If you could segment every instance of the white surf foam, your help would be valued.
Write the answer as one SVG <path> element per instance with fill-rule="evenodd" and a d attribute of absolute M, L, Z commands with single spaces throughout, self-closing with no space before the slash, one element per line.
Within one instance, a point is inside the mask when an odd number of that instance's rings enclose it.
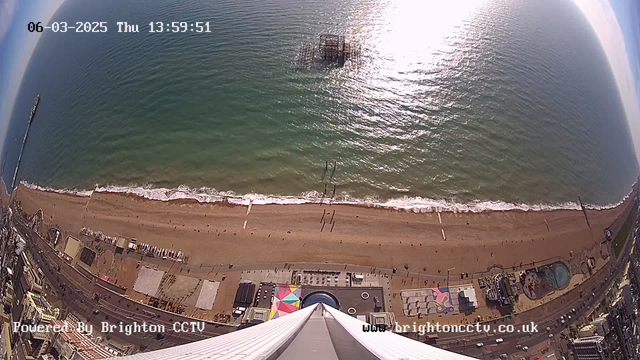
<path fill-rule="evenodd" d="M 89 197 L 95 192 L 102 193 L 119 193 L 136 195 L 148 199 L 161 201 L 182 200 L 195 200 L 202 203 L 212 203 L 224 201 L 237 205 L 248 205 L 251 201 L 254 205 L 277 204 L 303 204 L 329 202 L 328 198 L 322 199 L 322 194 L 316 191 L 309 191 L 296 196 L 268 195 L 251 193 L 242 195 L 238 195 L 231 191 L 218 191 L 214 189 L 205 187 L 194 189 L 184 185 L 172 189 L 155 187 L 151 185 L 141 186 L 96 186 L 93 190 L 61 189 L 40 186 L 22 181 L 21 185 L 33 189 L 58 193 Z M 477 201 L 466 203 L 460 203 L 444 200 L 419 197 L 402 197 L 381 201 L 372 198 L 362 199 L 349 197 L 347 194 L 343 194 L 334 199 L 333 204 L 344 204 L 389 209 L 401 210 L 419 213 L 432 212 L 449 212 L 463 213 L 470 212 L 475 213 L 489 211 L 508 211 L 512 210 L 531 211 L 546 211 L 567 209 L 574 210 L 581 210 L 578 202 L 569 202 L 554 204 L 518 204 L 500 201 Z M 630 194 L 616 204 L 600 205 L 584 205 L 590 209 L 608 209 L 620 205 Z"/>
<path fill-rule="evenodd" d="M 87 197 L 92 196 L 93 190 L 87 190 L 65 189 L 57 189 L 48 187 L 44 187 L 26 182 L 27 181 L 20 181 L 20 185 L 33 189 L 42 191 L 53 192 L 63 194 L 70 194 L 78 196 L 83 196 Z"/>

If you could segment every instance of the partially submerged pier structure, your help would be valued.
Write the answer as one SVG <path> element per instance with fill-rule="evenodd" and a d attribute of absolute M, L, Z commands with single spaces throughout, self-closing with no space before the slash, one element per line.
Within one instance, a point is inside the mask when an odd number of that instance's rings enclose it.
<path fill-rule="evenodd" d="M 33 119 L 37 109 L 40 99 L 39 93 L 34 99 L 34 100 L 28 120 L 28 124 L 26 129 L 21 148 L 18 158 L 17 163 L 12 181 L 11 190 L 13 191 L 15 188 L 22 156 L 26 143 L 30 128 Z"/>
<path fill-rule="evenodd" d="M 346 42 L 344 36 L 331 34 L 320 34 L 316 55 L 315 46 L 310 42 L 303 43 L 299 51 L 298 60 L 299 66 L 303 68 L 311 68 L 314 64 L 319 62 L 325 64 L 331 65 L 344 66 L 347 61 L 358 63 L 360 59 L 361 48 L 359 44 L 352 42 Z"/>

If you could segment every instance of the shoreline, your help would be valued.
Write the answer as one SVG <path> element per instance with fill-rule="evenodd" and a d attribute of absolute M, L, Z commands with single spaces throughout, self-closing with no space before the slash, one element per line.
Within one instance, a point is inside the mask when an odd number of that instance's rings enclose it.
<path fill-rule="evenodd" d="M 299 196 L 251 194 L 237 195 L 232 192 L 217 192 L 207 188 L 193 189 L 183 185 L 173 189 L 135 186 L 113 186 L 97 187 L 93 190 L 61 189 L 41 186 L 22 181 L 19 186 L 40 191 L 82 197 L 91 197 L 94 193 L 103 194 L 119 194 L 141 198 L 146 200 L 168 202 L 193 202 L 203 204 L 210 204 L 231 206 L 266 205 L 336 205 L 418 213 L 475 213 L 498 212 L 546 212 L 568 210 L 581 210 L 579 202 L 569 202 L 554 204 L 518 204 L 501 201 L 479 200 L 471 202 L 462 203 L 419 197 L 407 197 L 393 198 L 383 202 L 360 199 L 341 199 L 333 201 L 331 197 L 323 197 L 314 191 Z M 606 210 L 616 208 L 625 202 L 633 192 L 634 184 L 629 192 L 620 200 L 616 203 L 602 205 L 584 204 L 585 208 L 589 210 Z"/>
<path fill-rule="evenodd" d="M 192 200 L 156 201 L 125 193 L 94 192 L 89 196 L 77 196 L 33 189 L 20 185 L 15 196 L 26 213 L 32 214 L 42 208 L 45 224 L 58 226 L 67 234 L 77 233 L 84 227 L 112 236 L 121 236 L 169 249 L 181 250 L 190 256 L 189 265 L 211 266 L 221 264 L 242 264 L 284 262 L 326 262 L 401 269 L 407 264 L 413 272 L 423 270 L 432 274 L 445 274 L 449 268 L 455 267 L 457 272 L 480 273 L 495 265 L 509 267 L 559 256 L 565 258 L 582 254 L 583 250 L 604 256 L 602 241 L 605 228 L 612 225 L 631 203 L 632 197 L 627 197 L 623 206 L 604 210 L 587 210 L 591 229 L 587 225 L 583 212 L 578 210 L 535 211 L 489 211 L 476 213 L 387 211 L 378 208 L 333 204 L 302 204 L 291 206 L 254 204 L 251 208 L 232 204 L 202 203 Z"/>

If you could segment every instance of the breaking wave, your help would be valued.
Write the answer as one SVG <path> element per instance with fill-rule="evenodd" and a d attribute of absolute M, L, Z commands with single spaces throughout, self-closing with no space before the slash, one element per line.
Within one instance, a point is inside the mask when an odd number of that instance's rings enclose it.
<path fill-rule="evenodd" d="M 518 204 L 500 201 L 477 201 L 465 203 L 459 203 L 446 200 L 433 199 L 420 197 L 402 197 L 381 201 L 371 198 L 360 199 L 351 197 L 344 193 L 336 197 L 332 202 L 330 198 L 323 198 L 321 193 L 314 191 L 305 192 L 298 196 L 268 195 L 251 193 L 242 195 L 236 194 L 232 191 L 218 191 L 214 189 L 205 187 L 194 189 L 184 185 L 172 189 L 155 187 L 151 185 L 143 186 L 96 186 L 93 190 L 59 189 L 40 186 L 22 181 L 21 185 L 31 189 L 86 197 L 90 197 L 94 192 L 101 193 L 116 193 L 133 195 L 152 200 L 162 201 L 181 200 L 193 200 L 203 203 L 209 203 L 224 202 L 236 205 L 247 205 L 251 202 L 255 205 L 278 204 L 310 204 L 330 201 L 334 204 L 341 204 L 388 209 L 402 210 L 419 213 L 430 212 L 449 212 L 462 213 L 469 212 L 476 213 L 488 211 L 510 211 L 514 210 L 529 211 L 580 210 L 580 205 L 576 202 L 569 202 L 554 204 Z M 589 209 L 602 210 L 616 207 L 626 200 L 630 193 L 617 203 L 605 205 L 594 205 L 584 204 Z"/>

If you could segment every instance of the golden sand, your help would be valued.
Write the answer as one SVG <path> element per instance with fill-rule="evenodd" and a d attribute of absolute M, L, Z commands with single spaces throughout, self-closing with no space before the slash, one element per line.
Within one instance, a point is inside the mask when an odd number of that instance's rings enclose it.
<path fill-rule="evenodd" d="M 36 190 L 20 186 L 15 197 L 26 212 L 33 213 L 42 208 L 46 224 L 56 224 L 66 231 L 76 233 L 83 227 L 101 231 L 107 235 L 135 238 L 140 242 L 183 251 L 190 256 L 189 265 L 248 264 L 275 262 L 329 262 L 401 269 L 406 263 L 416 273 L 426 268 L 429 274 L 446 273 L 447 268 L 456 267 L 455 272 L 482 272 L 496 263 L 506 267 L 559 256 L 567 257 L 584 249 L 599 246 L 603 238 L 603 230 L 621 214 L 629 200 L 622 205 L 609 210 L 588 210 L 590 230 L 581 211 L 568 210 L 527 212 L 519 211 L 501 211 L 478 213 L 441 213 L 441 223 L 437 213 L 418 213 L 343 205 L 254 205 L 247 219 L 247 227 L 243 230 L 247 207 L 224 204 L 206 204 L 193 201 L 154 201 L 131 195 L 107 193 L 94 193 L 91 198 Z"/>

